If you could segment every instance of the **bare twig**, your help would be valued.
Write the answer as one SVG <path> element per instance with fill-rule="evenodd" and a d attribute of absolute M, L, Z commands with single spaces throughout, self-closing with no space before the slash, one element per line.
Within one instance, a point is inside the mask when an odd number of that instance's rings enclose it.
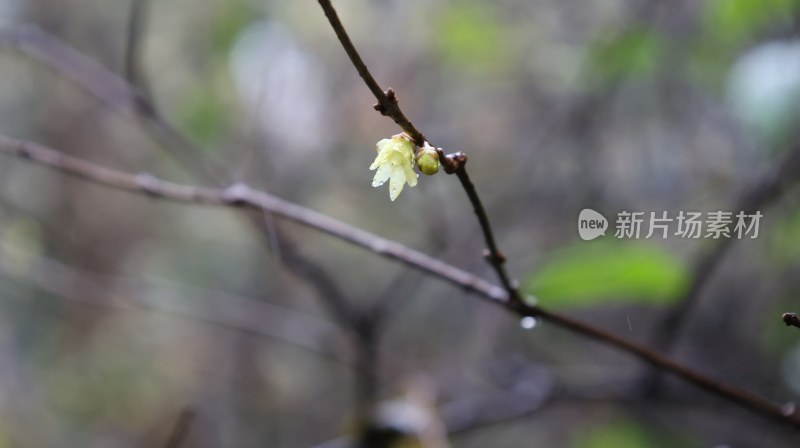
<path fill-rule="evenodd" d="M 456 173 L 476 213 L 488 248 L 486 259 L 497 273 L 507 297 L 501 302 L 504 306 L 519 315 L 540 317 L 588 337 L 602 341 L 623 349 L 662 369 L 669 371 L 699 386 L 715 392 L 749 408 L 782 420 L 790 420 L 796 425 L 800 424 L 800 419 L 792 415 L 786 415 L 780 408 L 748 391 L 734 388 L 710 379 L 687 368 L 656 352 L 651 351 L 632 342 L 568 317 L 547 311 L 523 301 L 514 282 L 510 278 L 504 266 L 505 258 L 498 248 L 486 213 L 475 188 L 467 174 L 465 165 L 466 157 L 462 154 L 457 154 L 461 160 L 449 158 L 442 161 L 447 173 Z M 384 93 L 369 71 L 354 46 L 330 1 L 331 0 L 318 0 L 336 35 L 357 71 L 378 101 L 375 108 L 384 115 L 390 116 L 405 132 L 409 134 L 419 147 L 429 143 L 422 133 L 413 126 L 399 107 L 394 91 L 390 88 Z"/>
<path fill-rule="evenodd" d="M 571 331 L 628 352 L 648 363 L 673 374 L 707 391 L 765 416 L 800 427 L 800 415 L 785 413 L 782 408 L 751 392 L 731 386 L 708 377 L 645 347 L 575 319 L 522 302 L 510 300 L 503 289 L 462 270 L 396 242 L 382 238 L 306 208 L 239 184 L 223 190 L 184 185 L 160 180 L 148 175 L 135 175 L 111 169 L 77 158 L 65 155 L 38 144 L 0 136 L 0 152 L 20 157 L 111 188 L 132 192 L 155 198 L 172 200 L 181 202 L 269 211 L 280 217 L 323 232 L 383 256 L 400 262 L 477 294 L 490 302 L 504 307 L 519 316 L 537 316 Z"/>
<path fill-rule="evenodd" d="M 709 391 L 729 399 L 753 410 L 798 425 L 797 418 L 782 412 L 780 408 L 753 394 L 715 382 L 643 347 L 577 321 L 509 299 L 508 288 L 500 288 L 459 269 L 392 241 L 386 240 L 320 214 L 242 185 L 223 190 L 209 189 L 163 182 L 146 175 L 134 176 L 94 165 L 87 162 L 65 156 L 34 144 L 3 138 L 0 143 L 4 150 L 55 167 L 72 174 L 116 188 L 181 201 L 220 205 L 249 207 L 272 212 L 282 217 L 303 225 L 317 229 L 445 280 L 478 294 L 494 303 L 501 304 L 522 316 L 536 315 L 577 332 L 630 352 L 651 363 L 686 379 Z M 0 32 L 0 43 L 9 44 L 71 79 L 114 107 L 130 111 L 140 101 L 141 95 L 114 75 L 72 49 L 47 40 L 47 36 L 36 28 L 22 30 L 30 34 Z M 379 109 L 391 117 L 420 144 L 426 140 L 400 112 L 392 92 L 383 93 L 373 78 L 370 88 L 379 100 Z M 156 115 L 145 113 L 146 121 L 156 132 L 168 136 L 180 136 Z M 358 60 L 365 71 L 358 70 L 369 86 L 371 76 L 362 61 Z M 335 18 L 335 12 L 328 1 L 326 14 Z"/>
<path fill-rule="evenodd" d="M 362 79 L 378 101 L 374 108 L 384 115 L 390 117 L 410 136 L 417 146 L 423 146 L 427 140 L 423 134 L 413 125 L 400 109 L 394 92 L 390 87 L 385 93 L 372 75 L 358 53 L 330 1 L 320 0 L 319 2 L 343 47 Z"/>
<path fill-rule="evenodd" d="M 378 101 L 374 108 L 380 113 L 393 119 L 413 140 L 417 146 L 424 146 L 430 143 L 424 135 L 413 125 L 400 108 L 394 91 L 390 88 L 384 92 L 372 75 L 353 44 L 335 9 L 329 0 L 318 0 L 339 41 L 362 79 Z M 439 150 L 441 160 L 447 173 L 456 174 L 465 191 L 478 219 L 487 248 L 485 258 L 496 273 L 510 300 L 516 302 L 522 302 L 516 282 L 511 279 L 505 267 L 505 257 L 499 249 L 487 214 L 478 194 L 466 170 L 466 155 L 459 153 L 449 155 L 445 157 L 443 152 Z"/>
<path fill-rule="evenodd" d="M 375 235 L 315 211 L 251 188 L 243 184 L 236 184 L 225 189 L 216 189 L 168 182 L 146 174 L 135 175 L 101 166 L 79 158 L 69 156 L 35 143 L 0 136 L 0 152 L 28 159 L 78 177 L 116 189 L 134 192 L 152 197 L 182 202 L 252 209 L 271 212 L 275 215 L 304 226 L 317 229 L 348 242 L 438 277 L 464 289 L 501 303 L 505 302 L 506 295 L 502 289 L 472 274 L 396 242 Z"/>
<path fill-rule="evenodd" d="M 799 328 L 800 328 L 800 319 L 796 313 L 791 312 L 787 312 L 782 315 L 782 319 L 786 326 L 793 326 Z"/>
<path fill-rule="evenodd" d="M 15 27 L 0 31 L 0 44 L 5 44 L 36 60 L 77 84 L 119 112 L 135 114 L 161 145 L 191 173 L 207 181 L 220 182 L 220 169 L 197 161 L 203 152 L 160 115 L 151 97 L 144 92 L 145 80 L 138 63 L 141 55 L 138 50 L 142 24 L 148 0 L 132 0 L 127 45 L 125 79 L 104 68 L 88 57 L 35 27 Z M 377 362 L 377 346 L 369 338 L 377 337 L 377 322 L 370 324 L 371 314 L 362 313 L 349 303 L 334 281 L 322 267 L 301 253 L 287 235 L 277 238 L 268 208 L 261 207 L 264 213 L 250 216 L 249 222 L 259 229 L 274 253 L 280 254 L 286 268 L 311 285 L 316 292 L 323 307 L 353 339 L 356 354 L 357 374 L 358 403 L 372 396 L 377 388 L 377 366 L 366 364 Z M 228 191 L 234 194 L 241 192 L 243 185 Z M 361 384 L 362 377 L 368 377 L 369 383 Z M 370 328 L 375 331 L 366 332 L 365 328 Z M 370 393 L 362 393 L 364 388 Z M 360 405 L 363 410 L 367 405 Z"/>

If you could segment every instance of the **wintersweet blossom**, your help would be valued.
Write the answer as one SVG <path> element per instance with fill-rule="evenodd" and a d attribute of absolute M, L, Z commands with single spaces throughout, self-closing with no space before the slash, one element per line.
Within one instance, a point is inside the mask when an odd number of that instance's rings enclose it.
<path fill-rule="evenodd" d="M 371 186 L 379 187 L 389 180 L 390 198 L 393 202 L 403 190 L 405 183 L 412 187 L 417 185 L 418 174 L 413 170 L 414 160 L 414 150 L 415 146 L 411 139 L 405 134 L 398 134 L 389 139 L 384 139 L 378 142 L 376 146 L 378 154 L 375 160 L 370 167 L 370 171 L 377 169 Z"/>

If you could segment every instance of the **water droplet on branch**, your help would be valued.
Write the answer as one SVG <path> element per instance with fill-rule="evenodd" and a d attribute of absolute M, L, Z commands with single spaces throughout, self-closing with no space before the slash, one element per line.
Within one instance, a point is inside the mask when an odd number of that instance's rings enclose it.
<path fill-rule="evenodd" d="M 531 316 L 526 316 L 521 319 L 520 324 L 522 328 L 527 330 L 535 328 L 538 324 L 538 323 L 537 319 Z"/>

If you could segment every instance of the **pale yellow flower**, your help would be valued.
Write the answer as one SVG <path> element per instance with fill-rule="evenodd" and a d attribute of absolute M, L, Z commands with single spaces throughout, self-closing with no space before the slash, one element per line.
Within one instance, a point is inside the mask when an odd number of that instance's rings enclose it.
<path fill-rule="evenodd" d="M 403 190 L 405 183 L 412 187 L 416 185 L 418 176 L 413 168 L 414 162 L 414 144 L 409 137 L 404 134 L 398 134 L 389 139 L 384 139 L 378 142 L 376 146 L 378 154 L 375 160 L 370 167 L 370 170 L 377 170 L 372 183 L 373 187 L 382 186 L 388 179 L 390 183 L 390 198 L 393 202 Z"/>

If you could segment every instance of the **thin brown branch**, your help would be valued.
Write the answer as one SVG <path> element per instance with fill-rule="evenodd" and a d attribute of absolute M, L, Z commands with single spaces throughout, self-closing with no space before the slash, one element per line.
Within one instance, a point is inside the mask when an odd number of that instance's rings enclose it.
<path fill-rule="evenodd" d="M 488 247 L 484 255 L 485 259 L 495 271 L 503 287 L 506 291 L 511 299 L 515 301 L 522 301 L 516 284 L 510 277 L 505 268 L 505 257 L 499 249 L 494 237 L 487 213 L 478 195 L 477 191 L 468 174 L 464 164 L 455 172 L 472 205 L 476 216 L 479 222 L 486 243 Z"/>
<path fill-rule="evenodd" d="M 375 235 L 301 206 L 239 184 L 223 190 L 192 186 L 164 181 L 148 175 L 135 175 L 101 166 L 78 158 L 68 156 L 38 144 L 0 136 L 0 152 L 20 157 L 111 188 L 139 194 L 154 198 L 190 203 L 269 211 L 280 217 L 338 238 L 446 281 L 476 294 L 492 303 L 502 306 L 519 316 L 537 316 L 566 329 L 630 353 L 648 363 L 673 374 L 709 392 L 760 414 L 800 428 L 800 415 L 784 412 L 781 407 L 749 391 L 725 384 L 693 370 L 643 346 L 578 320 L 518 301 L 510 300 L 503 289 L 462 270 L 396 242 Z"/>
<path fill-rule="evenodd" d="M 800 319 L 796 313 L 791 312 L 787 312 L 782 315 L 782 319 L 786 326 L 791 326 L 795 327 L 800 328 Z"/>
<path fill-rule="evenodd" d="M 134 79 L 125 79 L 103 67 L 91 58 L 34 26 L 17 26 L 0 29 L 0 45 L 7 45 L 71 81 L 102 101 L 117 112 L 134 115 L 155 138 L 157 142 L 191 174 L 211 183 L 221 184 L 221 170 L 212 164 L 197 162 L 202 154 L 207 154 L 195 145 L 159 114 L 157 108 L 150 98 L 132 83 Z M 323 269 L 301 254 L 285 235 L 282 244 L 287 259 L 293 262 L 285 264 L 289 269 L 309 281 L 320 295 L 322 304 L 346 330 L 352 333 L 356 314 L 332 280 Z M 147 0 L 133 0 L 129 28 L 127 58 L 129 67 L 136 64 L 141 55 L 140 45 L 134 42 L 139 39 L 142 18 Z M 271 246 L 276 246 L 275 229 L 270 229 L 267 221 L 258 215 L 249 221 L 264 234 Z M 146 83 L 142 74 L 137 67 L 129 76 L 135 72 L 139 83 Z M 279 246 L 272 249 L 280 251 Z"/>
<path fill-rule="evenodd" d="M 147 174 L 136 175 L 104 167 L 85 160 L 67 155 L 35 143 L 0 136 L 0 152 L 31 160 L 69 174 L 112 188 L 180 202 L 253 209 L 270 212 L 277 216 L 307 227 L 313 228 L 391 259 L 400 261 L 409 266 L 426 272 L 462 288 L 498 302 L 504 302 L 506 295 L 502 289 L 476 276 L 423 253 L 342 222 L 315 211 L 241 184 L 236 184 L 225 189 L 216 189 L 175 183 L 161 180 Z"/>
<path fill-rule="evenodd" d="M 390 88 L 384 92 L 363 61 L 355 47 L 330 0 L 318 0 L 339 41 L 362 79 L 378 101 L 375 107 L 380 113 L 393 119 L 414 141 L 417 146 L 424 146 L 430 143 L 424 135 L 413 125 L 400 108 L 394 91 Z M 511 278 L 505 267 L 505 257 L 499 249 L 488 216 L 477 192 L 466 170 L 466 155 L 459 153 L 443 157 L 444 153 L 440 150 L 440 158 L 448 174 L 456 174 L 465 191 L 478 219 L 485 242 L 487 246 L 485 258 L 497 275 L 510 300 L 517 302 L 522 300 L 515 282 Z"/>
<path fill-rule="evenodd" d="M 448 173 L 456 173 L 475 211 L 488 247 L 486 257 L 500 279 L 507 296 L 501 303 L 507 308 L 521 316 L 531 316 L 540 317 L 576 332 L 623 349 L 664 370 L 671 372 L 696 385 L 730 399 L 751 409 L 784 421 L 789 420 L 795 425 L 800 425 L 800 418 L 785 414 L 780 407 L 748 391 L 731 387 L 693 371 L 660 354 L 625 339 L 570 318 L 544 310 L 537 306 L 525 303 L 521 298 L 515 284 L 510 278 L 505 269 L 505 258 L 498 248 L 489 221 L 488 216 L 466 171 L 465 156 L 460 155 L 461 159 L 454 169 L 447 165 L 454 160 L 442 161 Z M 421 146 L 429 143 L 422 133 L 413 126 L 400 109 L 394 92 L 390 89 L 384 94 L 359 55 L 332 5 L 330 0 L 318 0 L 339 40 L 359 74 L 378 101 L 375 109 L 383 114 L 389 116 Z"/>
<path fill-rule="evenodd" d="M 126 79 L 122 79 L 84 55 L 36 28 L 11 29 L 0 32 L 0 43 L 8 44 L 71 80 L 118 111 L 133 113 L 164 149 L 171 153 L 191 174 L 219 184 L 219 169 L 197 161 L 203 152 L 160 115 L 150 95 L 146 94 L 146 80 L 140 66 L 141 53 L 139 44 L 148 0 L 132 0 L 129 22 L 126 56 Z M 315 290 L 320 303 L 353 340 L 356 356 L 357 415 L 363 415 L 369 407 L 377 389 L 377 322 L 372 322 L 373 315 L 362 313 L 349 302 L 326 270 L 300 251 L 287 235 L 277 238 L 276 229 L 266 208 L 263 213 L 249 216 L 249 222 L 257 228 L 287 269 L 309 284 Z M 105 87 L 97 90 L 95 83 Z M 70 67 L 81 67 L 77 72 Z"/>
<path fill-rule="evenodd" d="M 394 91 L 390 88 L 384 92 L 370 72 L 357 51 L 330 1 L 326 0 L 318 0 L 335 33 L 358 73 L 378 101 L 374 108 L 384 115 L 393 119 L 413 140 L 419 146 L 423 146 L 427 140 L 425 136 L 412 124 L 399 107 Z"/>

